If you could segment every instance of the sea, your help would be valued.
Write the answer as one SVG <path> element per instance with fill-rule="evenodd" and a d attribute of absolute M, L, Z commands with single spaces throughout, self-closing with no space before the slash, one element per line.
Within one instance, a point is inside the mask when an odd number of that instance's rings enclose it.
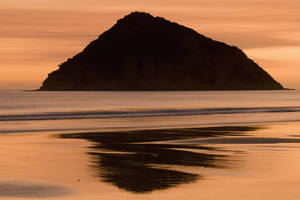
<path fill-rule="evenodd" d="M 135 129 L 154 128 L 208 126 L 238 124 L 251 124 L 275 122 L 279 122 L 300 121 L 300 92 L 296 90 L 284 90 L 280 91 L 207 91 L 175 92 L 71 92 L 61 91 L 57 92 L 27 91 L 0 91 L 0 134 L 29 132 L 82 131 L 89 131 L 110 129 Z"/>

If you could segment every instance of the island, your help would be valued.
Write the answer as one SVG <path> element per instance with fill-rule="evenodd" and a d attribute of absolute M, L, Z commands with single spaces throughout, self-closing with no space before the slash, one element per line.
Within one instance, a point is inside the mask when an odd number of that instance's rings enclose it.
<path fill-rule="evenodd" d="M 93 41 L 81 52 L 59 65 L 60 68 L 50 73 L 43 83 L 39 90 L 54 91 L 173 91 L 228 90 L 279 90 L 284 88 L 280 83 L 275 80 L 265 71 L 252 60 L 240 49 L 212 39 L 200 34 L 192 29 L 167 20 L 161 17 L 155 17 L 150 14 L 142 12 L 133 12 L 123 18 L 118 20 L 114 26 L 100 35 L 97 39 Z"/>

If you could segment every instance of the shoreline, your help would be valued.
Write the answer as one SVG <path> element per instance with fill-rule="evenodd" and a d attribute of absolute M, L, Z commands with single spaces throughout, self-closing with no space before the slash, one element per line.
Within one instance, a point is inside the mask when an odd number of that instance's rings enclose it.
<path fill-rule="evenodd" d="M 109 132 L 132 131 L 136 131 L 151 130 L 156 131 L 170 129 L 201 128 L 212 127 L 216 127 L 239 126 L 265 126 L 276 125 L 291 124 L 300 123 L 300 119 L 298 120 L 284 120 L 256 122 L 229 122 L 227 123 L 223 122 L 217 123 L 197 124 L 168 125 L 164 126 L 132 126 L 112 127 L 114 126 L 108 127 L 81 129 L 57 129 L 53 130 L 49 129 L 33 130 L 24 130 L 22 131 L 18 130 L 6 131 L 0 132 L 0 136 L 5 135 L 16 135 L 22 136 L 38 134 L 37 135 L 43 134 L 41 135 L 53 135 L 62 134 L 85 133 L 94 133 Z"/>
<path fill-rule="evenodd" d="M 22 90 L 24 89 L 6 90 L 0 90 L 1 93 L 1 91 L 8 92 L 6 91 L 19 92 L 17 91 L 24 92 L 36 92 L 34 91 L 41 92 L 186 92 L 202 92 L 200 91 L 207 92 L 211 91 L 214 92 L 218 92 L 216 91 L 224 92 L 229 91 L 227 92 L 240 91 L 238 92 L 245 91 L 275 91 L 298 90 L 297 88 L 284 88 L 282 89 L 249 89 L 243 90 L 237 89 L 219 90 L 50 90 L 32 89 L 28 89 Z"/>

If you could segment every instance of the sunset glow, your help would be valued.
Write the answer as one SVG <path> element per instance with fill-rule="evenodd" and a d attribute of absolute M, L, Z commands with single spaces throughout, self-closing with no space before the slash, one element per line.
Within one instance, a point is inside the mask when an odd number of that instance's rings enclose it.
<path fill-rule="evenodd" d="M 0 199 L 36 200 L 40 199 L 71 200 L 103 199 L 108 200 L 156 200 L 160 199 L 177 200 L 256 200 L 299 200 L 300 172 L 300 25 L 300 0 L 97 0 L 0 0 Z"/>
<path fill-rule="evenodd" d="M 1 9 L 0 16 L 0 72 L 1 76 L 0 83 L 0 89 L 38 89 L 43 79 L 61 63 L 82 50 L 89 42 L 97 38 L 99 34 L 110 28 L 118 19 L 135 10 L 149 12 L 192 28 L 200 33 L 219 41 L 223 41 L 231 45 L 237 46 L 246 52 L 248 56 L 254 60 L 287 88 L 300 88 L 300 79 L 294 74 L 299 74 L 300 57 L 296 56 L 300 53 L 300 30 L 299 26 L 300 16 L 299 12 L 300 6 L 298 0 L 290 0 L 284 1 L 280 0 L 254 1 L 221 0 L 211 1 L 203 0 L 197 1 L 193 0 L 181 1 L 174 0 L 162 1 L 139 1 L 133 0 L 119 1 L 89 0 L 85 1 L 73 0 L 47 0 L 43 1 L 31 0 L 24 1 L 10 0 L 1 0 L 0 5 Z"/>

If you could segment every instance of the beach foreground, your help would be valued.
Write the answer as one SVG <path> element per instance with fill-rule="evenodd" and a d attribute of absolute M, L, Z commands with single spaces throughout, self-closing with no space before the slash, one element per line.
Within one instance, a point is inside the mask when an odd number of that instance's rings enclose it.
<path fill-rule="evenodd" d="M 300 123 L 296 122 L 290 123 L 227 126 L 137 130 L 119 130 L 114 132 L 68 133 L 50 133 L 2 134 L 0 141 L 1 150 L 0 157 L 0 199 L 34 199 L 38 198 L 51 199 L 147 199 L 182 199 L 188 194 L 190 199 L 299 199 L 300 174 L 298 170 L 300 166 Z"/>

